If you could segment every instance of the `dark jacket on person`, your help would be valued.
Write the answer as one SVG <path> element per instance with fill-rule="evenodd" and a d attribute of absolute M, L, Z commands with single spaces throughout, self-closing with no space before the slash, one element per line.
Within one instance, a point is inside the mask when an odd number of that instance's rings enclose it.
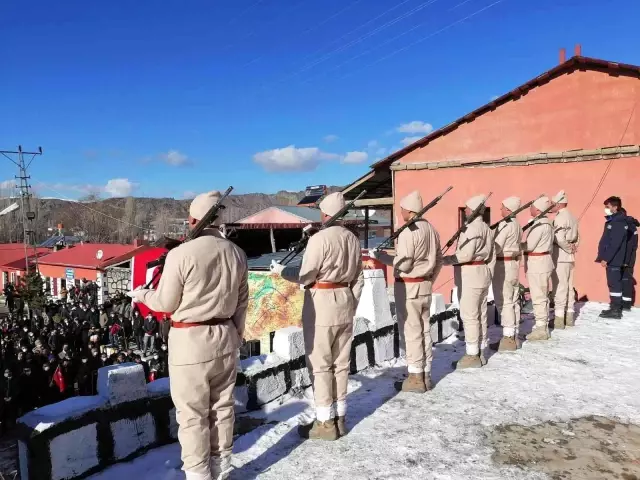
<path fill-rule="evenodd" d="M 605 223 L 604 231 L 600 240 L 596 262 L 606 261 L 608 267 L 621 267 L 625 265 L 628 230 L 627 216 L 621 210 L 608 217 Z"/>
<path fill-rule="evenodd" d="M 156 333 L 158 324 L 157 320 L 153 317 L 146 317 L 144 321 L 144 332 L 149 335 L 153 335 Z"/>
<path fill-rule="evenodd" d="M 626 248 L 625 259 L 624 264 L 632 268 L 635 266 L 636 254 L 638 246 L 638 227 L 640 227 L 640 222 L 632 216 L 626 216 L 628 231 Z"/>

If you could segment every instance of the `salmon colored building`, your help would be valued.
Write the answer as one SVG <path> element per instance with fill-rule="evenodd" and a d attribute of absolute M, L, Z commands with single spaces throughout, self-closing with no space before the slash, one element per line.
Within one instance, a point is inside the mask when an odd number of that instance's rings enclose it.
<path fill-rule="evenodd" d="M 620 196 L 628 213 L 640 218 L 640 67 L 582 57 L 578 46 L 575 56 L 565 62 L 563 51 L 560 64 L 556 67 L 373 165 L 371 171 L 344 190 L 347 198 L 352 198 L 372 183 L 388 176 L 388 192 L 379 192 L 383 199 L 367 198 L 371 205 L 392 204 L 394 225 L 402 224 L 399 202 L 402 197 L 417 189 L 426 203 L 450 185 L 455 188 L 426 216 L 439 232 L 443 245 L 460 225 L 459 209 L 470 196 L 494 192 L 488 203 L 491 223 L 499 220 L 501 200 L 512 195 L 519 196 L 524 203 L 543 193 L 551 197 L 561 189 L 567 193 L 569 210 L 579 219 L 581 240 L 576 262 L 575 286 L 579 296 L 598 301 L 609 302 L 604 269 L 594 262 L 604 222 L 603 200 L 612 195 Z M 448 297 L 451 291 L 453 275 L 452 267 L 445 267 L 435 285 L 436 290 Z M 527 211 L 517 217 L 523 225 L 531 217 Z"/>

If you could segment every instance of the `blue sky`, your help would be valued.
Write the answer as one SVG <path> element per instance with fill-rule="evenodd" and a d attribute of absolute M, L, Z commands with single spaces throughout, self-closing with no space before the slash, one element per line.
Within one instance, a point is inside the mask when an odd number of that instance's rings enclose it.
<path fill-rule="evenodd" d="M 290 0 L 76 1 L 25 0 L 1 2 L 0 57 L 0 149 L 44 147 L 45 155 L 35 160 L 30 173 L 40 195 L 75 198 L 96 190 L 103 195 L 186 196 L 196 192 L 233 185 L 238 193 L 298 190 L 312 184 L 344 185 L 366 172 L 370 164 L 409 141 L 451 121 L 557 64 L 559 48 L 581 43 L 584 55 L 640 65 L 640 1 L 631 0 Z M 4 159 L 0 182 L 13 178 L 13 165 Z"/>

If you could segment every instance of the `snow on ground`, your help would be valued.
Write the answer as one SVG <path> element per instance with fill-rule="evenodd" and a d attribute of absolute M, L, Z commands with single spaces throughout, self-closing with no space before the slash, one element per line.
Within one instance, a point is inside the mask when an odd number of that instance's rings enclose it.
<path fill-rule="evenodd" d="M 640 338 L 640 309 L 618 321 L 598 319 L 598 314 L 604 306 L 590 303 L 582 307 L 576 327 L 553 333 L 550 342 L 526 343 L 519 352 L 492 354 L 487 366 L 479 370 L 453 371 L 450 363 L 463 355 L 463 344 L 455 340 L 435 346 L 433 372 L 436 389 L 424 395 L 397 394 L 393 388 L 394 379 L 401 378 L 404 370 L 400 362 L 385 369 L 375 369 L 350 377 L 348 425 L 353 431 L 337 442 L 304 442 L 297 435 L 296 426 L 308 418 L 311 403 L 305 398 L 269 405 L 266 412 L 258 412 L 272 422 L 238 438 L 234 450 L 232 479 L 291 479 L 300 480 L 346 478 L 350 479 L 549 479 L 542 472 L 495 464 L 491 458 L 493 452 L 487 437 L 495 426 L 505 424 L 531 425 L 546 421 L 562 421 L 587 415 L 598 415 L 640 425 L 640 371 L 637 367 Z M 179 464 L 179 446 L 175 444 L 151 452 L 131 463 L 118 465 L 90 478 L 96 480 L 184 478 L 183 474 L 166 467 Z M 490 331 L 493 338 L 499 338 L 500 330 L 498 326 Z M 530 331 L 532 321 L 528 318 L 522 333 Z"/>

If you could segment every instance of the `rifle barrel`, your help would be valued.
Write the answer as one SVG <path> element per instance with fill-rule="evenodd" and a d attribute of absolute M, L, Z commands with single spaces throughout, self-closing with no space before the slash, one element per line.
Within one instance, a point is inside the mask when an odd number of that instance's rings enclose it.
<path fill-rule="evenodd" d="M 413 218 L 408 221 L 403 225 L 396 230 L 388 237 L 375 248 L 376 251 L 380 250 L 390 244 L 407 228 L 416 223 L 418 219 L 422 218 L 426 212 L 435 206 L 443 197 L 448 192 L 453 189 L 453 186 L 449 186 L 447 189 L 420 210 Z"/>
<path fill-rule="evenodd" d="M 513 212 L 492 225 L 491 224 L 490 228 L 493 229 L 497 228 L 502 221 L 508 220 L 514 218 L 521 212 L 525 210 L 531 206 L 534 202 L 543 196 L 545 195 L 543 194 L 542 194 L 535 199 L 523 205 L 518 209 Z"/>
<path fill-rule="evenodd" d="M 347 203 L 334 215 L 330 218 L 320 227 L 319 231 L 327 228 L 331 226 L 347 213 L 350 208 L 352 208 L 356 201 L 363 197 L 367 193 L 366 190 L 362 190 L 355 198 Z M 292 261 L 296 256 L 306 248 L 310 236 L 306 236 L 300 240 L 294 251 L 290 252 L 280 263 L 285 266 Z"/>
<path fill-rule="evenodd" d="M 476 219 L 479 213 L 486 205 L 486 203 L 491 196 L 492 196 L 493 192 L 489 192 L 483 202 L 475 209 L 472 212 L 467 218 L 464 223 L 455 233 L 449 240 L 445 245 L 442 250 L 443 253 L 447 251 L 453 244 L 470 223 Z"/>

